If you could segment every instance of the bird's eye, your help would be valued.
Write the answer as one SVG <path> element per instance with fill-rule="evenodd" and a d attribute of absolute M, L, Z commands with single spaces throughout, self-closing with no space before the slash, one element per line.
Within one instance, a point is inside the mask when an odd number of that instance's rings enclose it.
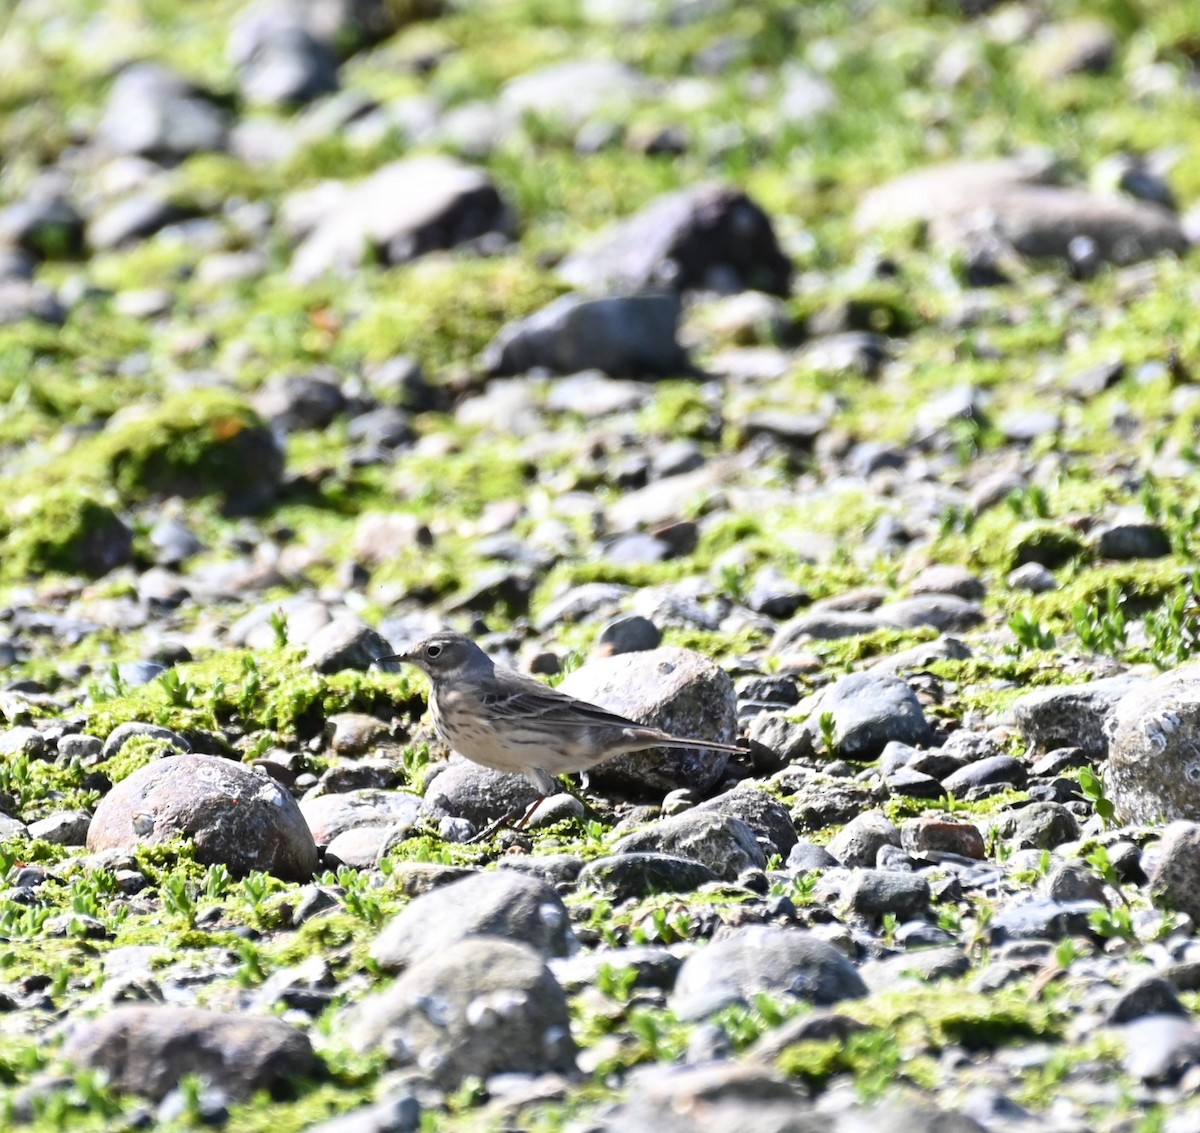
<path fill-rule="evenodd" d="M 431 658 L 437 658 L 441 653 L 443 648 L 440 644 L 432 643 L 425 648 L 426 655 Z"/>

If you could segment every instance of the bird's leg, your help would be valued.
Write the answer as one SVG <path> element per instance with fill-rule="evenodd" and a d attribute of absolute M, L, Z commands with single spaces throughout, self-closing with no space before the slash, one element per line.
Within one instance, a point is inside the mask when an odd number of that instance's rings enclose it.
<path fill-rule="evenodd" d="M 522 830 L 536 810 L 545 799 L 547 795 L 540 795 L 524 808 L 516 808 L 506 813 L 490 824 L 486 828 L 469 839 L 467 844 L 474 844 L 487 840 L 499 830 L 506 827 L 510 827 L 515 830 Z"/>

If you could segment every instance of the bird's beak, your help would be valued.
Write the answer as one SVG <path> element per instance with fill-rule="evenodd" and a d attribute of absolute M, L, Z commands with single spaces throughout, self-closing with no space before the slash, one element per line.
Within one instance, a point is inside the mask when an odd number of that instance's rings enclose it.
<path fill-rule="evenodd" d="M 396 663 L 411 663 L 411 658 L 409 654 L 401 652 L 397 654 L 379 657 L 375 658 L 373 664 Z"/>

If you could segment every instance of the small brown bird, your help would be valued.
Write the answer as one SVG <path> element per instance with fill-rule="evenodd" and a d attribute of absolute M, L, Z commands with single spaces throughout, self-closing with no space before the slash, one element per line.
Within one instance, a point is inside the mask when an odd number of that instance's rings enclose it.
<path fill-rule="evenodd" d="M 554 775 L 587 770 L 615 755 L 655 747 L 694 748 L 740 753 L 747 751 L 740 745 L 677 736 L 639 723 L 555 689 L 533 678 L 494 663 L 472 640 L 455 632 L 441 632 L 424 639 L 403 653 L 376 659 L 382 662 L 400 661 L 421 668 L 431 679 L 429 703 L 437 733 L 452 749 L 473 762 L 497 770 L 522 774 L 539 790 L 539 796 L 524 812 L 515 828 L 520 829 L 544 799 L 556 789 Z M 507 815 L 480 836 L 486 836 L 516 816 Z"/>

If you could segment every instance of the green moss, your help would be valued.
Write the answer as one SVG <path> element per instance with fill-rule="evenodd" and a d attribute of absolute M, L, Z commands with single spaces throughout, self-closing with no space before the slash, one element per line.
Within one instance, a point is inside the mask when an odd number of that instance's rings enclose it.
<path fill-rule="evenodd" d="M 0 521 L 0 558 L 5 575 L 16 579 L 53 572 L 99 576 L 132 557 L 132 533 L 114 509 L 91 493 L 67 488 L 27 497 L 18 508 L 10 508 L 7 519 Z"/>
<path fill-rule="evenodd" d="M 451 255 L 427 258 L 378 274 L 378 288 L 369 309 L 351 323 L 338 342 L 336 358 L 380 361 L 400 353 L 415 355 L 434 374 L 449 366 L 471 363 L 506 322 L 529 314 L 550 302 L 566 288 L 547 274 L 514 257 L 483 259 Z"/>
<path fill-rule="evenodd" d="M 390 718 L 394 715 L 416 714 L 423 709 L 424 697 L 412 675 L 348 670 L 324 676 L 301 665 L 298 650 L 267 653 L 231 649 L 204 661 L 177 665 L 172 671 L 180 684 L 173 693 L 160 679 L 96 706 L 89 713 L 88 730 L 103 737 L 119 724 L 134 720 L 150 721 L 185 733 L 190 727 L 244 734 L 262 730 L 273 733 L 280 742 L 292 742 L 319 734 L 330 715 L 348 710 Z"/>
<path fill-rule="evenodd" d="M 97 440 L 95 456 L 101 461 L 107 477 L 128 498 L 137 499 L 152 495 L 195 495 L 218 494 L 236 499 L 259 487 L 247 482 L 249 476 L 262 477 L 268 489 L 273 489 L 273 442 L 257 415 L 240 398 L 223 391 L 204 390 L 170 397 L 154 408 L 111 429 Z"/>

